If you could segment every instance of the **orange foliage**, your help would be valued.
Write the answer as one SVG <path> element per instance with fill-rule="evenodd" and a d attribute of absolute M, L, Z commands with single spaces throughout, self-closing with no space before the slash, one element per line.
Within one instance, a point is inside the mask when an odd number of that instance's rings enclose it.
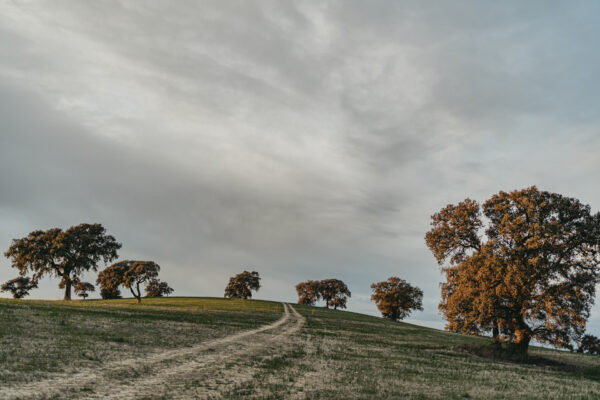
<path fill-rule="evenodd" d="M 572 343 L 583 334 L 595 293 L 595 285 L 599 280 L 600 244 L 600 214 L 592 215 L 589 206 L 581 204 L 578 200 L 532 187 L 510 193 L 499 192 L 481 206 L 469 199 L 456 205 L 449 205 L 432 216 L 432 229 L 425 235 L 426 242 L 442 268 L 447 280 L 442 285 L 442 299 L 439 308 L 448 321 L 447 329 L 470 334 L 491 332 L 495 338 L 512 342 L 519 351 L 525 352 L 531 339 L 571 349 Z"/>
<path fill-rule="evenodd" d="M 394 321 L 401 320 L 408 316 L 412 310 L 423 310 L 422 303 L 423 292 L 418 288 L 412 286 L 404 280 L 397 277 L 391 277 L 386 281 L 371 284 L 374 293 L 371 298 L 376 303 L 378 308 L 384 317 Z"/>
<path fill-rule="evenodd" d="M 302 304 L 314 306 L 316 302 L 321 299 L 321 281 L 316 281 L 311 280 L 299 283 L 296 287 L 296 289 L 298 296 L 298 304 Z"/>

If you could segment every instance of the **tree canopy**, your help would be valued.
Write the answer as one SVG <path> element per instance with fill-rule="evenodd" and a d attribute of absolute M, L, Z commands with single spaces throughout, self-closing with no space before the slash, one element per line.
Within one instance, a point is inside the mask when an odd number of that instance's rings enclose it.
<path fill-rule="evenodd" d="M 326 304 L 326 308 L 333 307 L 334 309 L 341 308 L 346 308 L 347 297 L 351 297 L 351 293 L 344 282 L 340 280 L 336 279 L 327 279 L 320 281 L 320 292 L 322 297 Z"/>
<path fill-rule="evenodd" d="M 423 292 L 420 288 L 414 287 L 405 281 L 397 277 L 391 277 L 387 280 L 372 284 L 373 294 L 371 299 L 376 302 L 378 308 L 384 317 L 394 321 L 401 320 L 410 315 L 412 310 L 423 310 L 422 303 Z"/>
<path fill-rule="evenodd" d="M 511 192 L 499 192 L 480 206 L 477 202 L 467 199 L 456 205 L 449 205 L 432 216 L 432 229 L 425 235 L 426 242 L 442 268 L 447 281 L 442 284 L 442 299 L 439 308 L 448 321 L 447 330 L 473 334 L 491 332 L 495 338 L 510 341 L 514 350 L 525 353 L 531 339 L 568 349 L 582 335 L 594 301 L 595 287 L 599 280 L 600 214 L 592 215 L 589 206 L 581 204 L 579 200 L 531 187 Z"/>
<path fill-rule="evenodd" d="M 100 295 L 102 299 L 118 299 L 122 298 L 121 293 L 119 288 L 102 288 L 101 286 Z"/>
<path fill-rule="evenodd" d="M 250 272 L 245 271 L 230 278 L 229 282 L 225 289 L 225 297 L 230 298 L 238 298 L 247 299 L 252 297 L 252 291 L 258 291 L 260 288 L 260 278 L 258 272 L 254 271 Z"/>
<path fill-rule="evenodd" d="M 37 283 L 30 278 L 25 276 L 19 276 L 13 279 L 6 282 L 0 287 L 0 291 L 5 292 L 11 292 L 14 299 L 19 299 L 23 298 L 27 296 L 31 290 L 38 287 Z"/>
<path fill-rule="evenodd" d="M 170 295 L 174 290 L 169 286 L 167 282 L 163 282 L 156 280 L 152 280 L 146 284 L 146 289 L 145 287 L 147 297 L 161 297 Z"/>
<path fill-rule="evenodd" d="M 106 268 L 98 274 L 97 282 L 107 294 L 118 292 L 119 285 L 129 289 L 133 296 L 137 299 L 138 303 L 141 302 L 142 295 L 142 291 L 141 287 L 146 283 L 146 290 L 155 288 L 157 284 L 159 288 L 161 281 L 157 278 L 160 271 L 160 266 L 152 261 L 143 261 L 125 260 L 116 263 Z M 171 293 L 174 290 L 167 286 Z"/>
<path fill-rule="evenodd" d="M 113 236 L 107 235 L 104 227 L 99 224 L 83 224 L 71 227 L 64 231 L 58 228 L 49 229 L 45 231 L 39 230 L 31 232 L 28 236 L 18 239 L 13 239 L 12 244 L 4 255 L 12 261 L 12 266 L 19 269 L 21 276 L 31 272 L 33 281 L 37 281 L 46 275 L 52 275 L 60 278 L 59 286 L 65 290 L 64 299 L 70 301 L 72 286 L 76 283 L 83 272 L 91 270 L 96 271 L 100 262 L 107 263 L 117 258 L 117 250 L 121 248 L 121 244 L 117 242 Z"/>
<path fill-rule="evenodd" d="M 600 355 L 600 338 L 593 335 L 586 334 L 582 338 L 578 347 L 577 352 L 598 355 Z"/>
<path fill-rule="evenodd" d="M 298 304 L 302 304 L 314 306 L 316 302 L 320 300 L 322 296 L 321 291 L 321 282 L 319 281 L 310 280 L 308 281 L 299 283 L 295 286 L 298 296 Z"/>
<path fill-rule="evenodd" d="M 74 288 L 74 292 L 79 296 L 85 299 L 90 295 L 88 294 L 95 291 L 94 285 L 88 282 L 77 282 Z"/>

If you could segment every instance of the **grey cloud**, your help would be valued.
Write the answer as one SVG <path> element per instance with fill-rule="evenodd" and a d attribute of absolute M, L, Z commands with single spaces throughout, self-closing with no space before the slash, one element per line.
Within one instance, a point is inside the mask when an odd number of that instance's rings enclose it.
<path fill-rule="evenodd" d="M 599 147 L 595 72 L 599 63 L 594 41 L 597 31 L 595 3 L 501 2 L 386 2 L 338 1 L 290 3 L 271 1 L 155 2 L 104 1 L 91 3 L 65 0 L 53 3 L 4 3 L 0 8 L 0 245 L 36 229 L 98 220 L 124 244 L 123 256 L 156 259 L 179 295 L 219 295 L 228 276 L 246 266 L 256 267 L 265 278 L 259 297 L 294 300 L 293 285 L 302 279 L 336 277 L 346 280 L 355 295 L 349 307 L 376 313 L 369 299 L 369 284 L 396 274 L 425 289 L 426 310 L 415 319 L 437 321 L 440 273 L 422 240 L 431 214 L 445 205 L 469 197 L 481 200 L 498 191 L 532 185 L 579 197 L 597 210 L 600 198 L 594 181 Z M 0 280 L 13 276 L 6 260 L 0 262 Z M 39 292 L 51 298 L 57 289 L 50 284 Z"/>

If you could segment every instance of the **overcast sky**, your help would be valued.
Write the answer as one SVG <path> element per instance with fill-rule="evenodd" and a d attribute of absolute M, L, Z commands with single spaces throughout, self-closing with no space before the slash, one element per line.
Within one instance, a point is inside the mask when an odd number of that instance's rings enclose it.
<path fill-rule="evenodd" d="M 175 289 L 175 295 L 222 296 L 228 277 L 250 267 L 260 272 L 263 286 L 255 298 L 295 301 L 294 284 L 307 279 L 340 278 L 352 291 L 349 310 L 377 314 L 368 285 L 395 275 L 423 289 L 425 309 L 411 318 L 433 326 L 443 326 L 437 310 L 442 274 L 423 240 L 433 212 L 467 197 L 482 201 L 499 191 L 534 186 L 578 198 L 597 212 L 600 207 L 600 99 L 599 2 L 473 1 L 222 1 L 4 1 L 0 3 L 0 249 L 5 252 L 12 240 L 35 230 L 99 222 L 122 243 L 121 258 L 153 260 L 161 265 L 163 278 Z M 32 298 L 62 298 L 56 280 L 47 279 Z M 0 280 L 12 279 L 17 273 L 3 256 L 0 260 Z M 600 307 L 594 308 L 590 331 L 600 335 Z"/>

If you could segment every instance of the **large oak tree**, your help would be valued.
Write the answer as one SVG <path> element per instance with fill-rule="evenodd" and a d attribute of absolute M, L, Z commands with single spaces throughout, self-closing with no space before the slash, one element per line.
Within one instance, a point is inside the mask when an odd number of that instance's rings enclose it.
<path fill-rule="evenodd" d="M 513 350 L 525 355 L 531 339 L 565 348 L 572 348 L 573 343 L 582 335 L 594 301 L 595 285 L 599 282 L 600 244 L 600 214 L 592 215 L 589 205 L 583 205 L 576 199 L 532 187 L 511 192 L 499 192 L 480 206 L 477 202 L 468 199 L 456 205 L 449 205 L 432 216 L 432 228 L 426 235 L 426 242 L 442 268 L 447 281 L 442 284 L 442 300 L 439 307 L 448 321 L 447 330 L 473 334 L 491 332 L 495 338 L 509 341 Z"/>
<path fill-rule="evenodd" d="M 121 244 L 117 242 L 113 236 L 107 235 L 104 227 L 99 224 L 83 224 L 71 227 L 64 231 L 58 228 L 50 229 L 45 231 L 37 230 L 22 238 L 13 240 L 9 249 L 5 252 L 5 256 L 11 260 L 13 267 L 19 269 L 21 275 L 32 274 L 32 280 L 36 282 L 45 275 L 52 275 L 60 278 L 59 287 L 64 288 L 64 300 L 70 300 L 72 286 L 77 283 L 82 273 L 90 270 L 97 271 L 98 265 L 101 261 L 107 263 L 117 258 L 117 250 L 121 248 Z"/>

